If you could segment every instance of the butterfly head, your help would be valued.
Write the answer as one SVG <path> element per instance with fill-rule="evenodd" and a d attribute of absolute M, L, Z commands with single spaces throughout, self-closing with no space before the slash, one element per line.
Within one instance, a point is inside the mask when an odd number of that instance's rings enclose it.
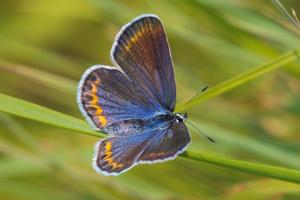
<path fill-rule="evenodd" d="M 183 114 L 179 113 L 175 113 L 175 115 L 177 122 L 184 122 L 187 118 L 187 116 L 188 118 L 187 113 L 181 113 Z"/>

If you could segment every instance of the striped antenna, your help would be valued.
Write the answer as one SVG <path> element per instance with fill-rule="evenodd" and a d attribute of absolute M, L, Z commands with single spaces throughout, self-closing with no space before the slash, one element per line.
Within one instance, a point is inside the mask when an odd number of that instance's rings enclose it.
<path fill-rule="evenodd" d="M 293 8 L 292 10 L 292 14 L 293 16 L 290 15 L 290 14 L 281 3 L 279 0 L 272 0 L 273 3 L 282 14 L 287 17 L 289 21 L 299 29 L 300 29 L 300 24 L 297 16 L 295 11 L 294 10 Z"/>
<path fill-rule="evenodd" d="M 188 120 L 185 121 L 196 130 L 205 136 L 210 142 L 215 143 L 215 140 L 214 140 L 210 137 L 203 131 L 200 129 L 190 121 Z"/>

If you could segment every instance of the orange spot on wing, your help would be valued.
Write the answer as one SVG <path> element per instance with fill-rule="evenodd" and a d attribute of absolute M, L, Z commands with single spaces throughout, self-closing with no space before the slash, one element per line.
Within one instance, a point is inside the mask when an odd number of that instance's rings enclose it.
<path fill-rule="evenodd" d="M 100 115 L 103 111 L 101 107 L 99 106 L 97 106 L 97 109 L 95 114 L 98 115 Z"/>
<path fill-rule="evenodd" d="M 107 122 L 105 117 L 103 116 L 99 116 L 98 118 L 102 126 L 105 126 Z"/>
<path fill-rule="evenodd" d="M 96 84 L 92 84 L 92 88 L 90 92 L 93 94 L 96 94 L 97 93 L 97 89 L 98 85 Z"/>
<path fill-rule="evenodd" d="M 123 167 L 123 164 L 119 164 L 113 161 L 111 147 L 112 149 L 112 142 L 107 142 L 105 145 L 105 155 L 104 160 L 108 162 L 109 163 L 107 164 L 112 166 L 112 169 L 115 169 Z"/>
<path fill-rule="evenodd" d="M 129 51 L 131 46 L 131 44 L 127 44 L 129 45 L 125 45 L 124 47 L 126 51 Z"/>
<path fill-rule="evenodd" d="M 142 35 L 143 28 L 142 30 L 137 32 L 137 34 L 140 38 Z"/>
<path fill-rule="evenodd" d="M 136 43 L 138 39 L 138 35 L 134 35 L 131 39 L 131 41 L 132 43 Z"/>
<path fill-rule="evenodd" d="M 105 150 L 108 151 L 112 150 L 111 149 L 111 145 L 112 147 L 111 143 L 113 142 L 107 142 L 105 146 Z"/>
<path fill-rule="evenodd" d="M 96 113 L 94 114 L 99 115 L 103 112 L 102 108 L 98 105 L 98 100 L 99 100 L 97 96 L 92 94 L 92 101 L 90 102 L 90 106 L 96 109 Z"/>
<path fill-rule="evenodd" d="M 115 169 L 123 167 L 123 164 L 118 164 L 115 162 L 114 162 L 111 164 L 113 169 Z"/>
<path fill-rule="evenodd" d="M 92 97 L 92 101 L 90 103 L 93 105 L 97 104 L 98 100 L 98 97 L 96 95 L 92 94 L 91 97 Z"/>
<path fill-rule="evenodd" d="M 129 51 L 132 45 L 137 42 L 140 37 L 142 37 L 142 33 L 143 32 L 139 31 L 137 32 L 132 36 L 128 42 L 124 47 L 126 51 Z"/>
<path fill-rule="evenodd" d="M 154 153 L 155 152 L 151 153 L 145 156 L 148 157 L 152 157 L 150 158 L 163 156 L 165 155 L 165 152 L 156 152 Z"/>
<path fill-rule="evenodd" d="M 101 115 L 103 111 L 102 108 L 97 105 L 88 105 L 89 108 L 93 108 L 97 111 L 95 111 L 95 115 L 97 116 Z"/>
<path fill-rule="evenodd" d="M 97 81 L 92 82 L 91 86 L 92 86 L 91 90 L 89 91 L 92 98 L 92 99 L 89 106 L 95 108 L 96 110 L 95 114 L 97 117 L 97 119 L 101 126 L 103 127 L 107 124 L 107 120 L 106 119 L 103 115 L 103 110 L 101 106 L 99 104 L 99 97 L 97 95 L 97 91 L 100 84 L 100 79 L 95 80 Z"/>

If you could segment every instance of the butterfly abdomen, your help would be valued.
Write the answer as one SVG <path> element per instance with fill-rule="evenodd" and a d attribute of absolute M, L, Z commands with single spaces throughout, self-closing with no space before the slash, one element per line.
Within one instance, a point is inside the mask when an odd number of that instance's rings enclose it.
<path fill-rule="evenodd" d="M 156 129 L 163 128 L 172 124 L 176 119 L 173 113 L 165 113 L 153 117 L 146 120 L 140 119 L 132 119 L 120 121 L 107 126 L 103 129 L 105 132 L 111 135 L 118 136 L 124 136 L 129 135 L 138 134 L 144 131 L 145 130 L 152 130 Z"/>
<path fill-rule="evenodd" d="M 128 119 L 130 120 L 125 120 L 106 126 L 103 130 L 107 133 L 112 135 L 123 136 L 135 134 L 140 133 L 144 130 L 145 124 L 146 123 L 144 120 L 140 119 Z"/>

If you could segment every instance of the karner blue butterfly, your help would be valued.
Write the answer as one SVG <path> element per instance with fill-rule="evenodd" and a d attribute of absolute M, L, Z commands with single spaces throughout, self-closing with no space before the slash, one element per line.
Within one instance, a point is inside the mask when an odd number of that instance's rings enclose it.
<path fill-rule="evenodd" d="M 186 116 L 185 114 L 174 113 L 176 94 L 176 88 L 172 61 L 167 38 L 161 21 L 157 16 L 148 14 L 140 16 L 124 26 L 117 35 L 111 51 L 111 57 L 114 67 L 101 65 L 96 65 L 86 70 L 79 83 L 77 100 L 81 111 L 91 126 L 108 134 L 109 138 L 100 140 L 95 146 L 95 156 L 93 162 L 93 166 L 96 171 L 105 175 L 117 175 L 128 170 L 139 163 L 153 163 L 173 159 L 186 148 L 190 141 L 190 136 L 187 128 L 184 123 Z"/>

